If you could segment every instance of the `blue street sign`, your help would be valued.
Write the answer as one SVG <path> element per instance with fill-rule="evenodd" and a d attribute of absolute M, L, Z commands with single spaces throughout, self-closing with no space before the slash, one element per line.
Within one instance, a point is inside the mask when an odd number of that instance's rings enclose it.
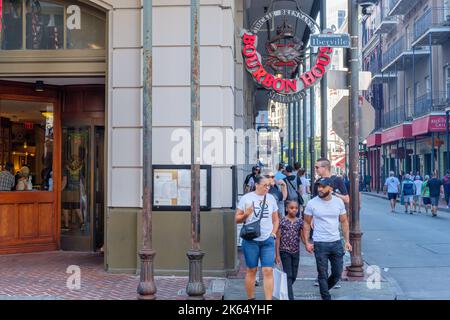
<path fill-rule="evenodd" d="M 311 35 L 310 40 L 311 40 L 310 45 L 313 47 L 341 47 L 346 48 L 350 47 L 350 35 L 348 34 L 318 34 L 316 35 Z"/>

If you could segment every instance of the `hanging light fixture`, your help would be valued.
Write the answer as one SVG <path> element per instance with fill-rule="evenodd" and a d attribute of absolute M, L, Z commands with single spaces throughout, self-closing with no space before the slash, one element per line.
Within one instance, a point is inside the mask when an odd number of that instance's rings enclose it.
<path fill-rule="evenodd" d="M 37 82 L 36 80 L 35 87 L 35 91 L 38 92 L 43 92 L 44 90 L 44 82 L 40 80 L 38 80 Z"/>

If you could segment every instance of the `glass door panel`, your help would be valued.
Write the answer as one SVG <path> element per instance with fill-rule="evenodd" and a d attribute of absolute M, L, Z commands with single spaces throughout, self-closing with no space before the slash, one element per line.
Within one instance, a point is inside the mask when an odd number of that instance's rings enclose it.
<path fill-rule="evenodd" d="M 91 155 L 90 148 L 91 132 L 90 127 L 63 127 L 62 132 L 62 186 L 61 199 L 62 203 L 61 232 L 61 245 L 63 250 L 87 251 L 91 251 L 91 212 L 90 208 L 91 198 L 90 194 L 91 186 L 90 180 L 91 174 Z"/>

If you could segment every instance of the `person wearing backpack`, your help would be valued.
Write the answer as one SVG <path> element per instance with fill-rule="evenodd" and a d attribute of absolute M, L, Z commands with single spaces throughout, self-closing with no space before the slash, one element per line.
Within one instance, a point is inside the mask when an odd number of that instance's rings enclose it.
<path fill-rule="evenodd" d="M 287 196 L 286 201 L 295 201 L 299 204 L 299 208 L 303 205 L 303 200 L 299 186 L 301 185 L 301 181 L 294 172 L 294 168 L 291 166 L 287 166 L 285 171 L 287 176 L 284 180 L 285 183 L 287 188 Z M 301 210 L 299 209 L 295 217 L 299 218 Z"/>
<path fill-rule="evenodd" d="M 406 174 L 403 180 L 402 185 L 402 194 L 404 198 L 405 212 L 405 213 L 409 213 L 408 212 L 409 205 L 411 208 L 409 212 L 411 214 L 413 214 L 412 207 L 413 209 L 413 200 L 414 196 L 416 193 L 416 187 L 409 174 Z"/>

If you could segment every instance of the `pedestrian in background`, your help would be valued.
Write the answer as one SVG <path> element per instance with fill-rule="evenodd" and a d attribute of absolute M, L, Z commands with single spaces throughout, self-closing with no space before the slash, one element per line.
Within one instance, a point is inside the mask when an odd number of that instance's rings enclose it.
<path fill-rule="evenodd" d="M 255 166 L 253 167 L 252 168 L 252 173 L 249 174 L 245 179 L 243 188 L 244 192 L 244 194 L 255 191 L 255 177 L 260 174 L 260 167 L 256 166 Z"/>
<path fill-rule="evenodd" d="M 287 190 L 286 183 L 282 180 L 276 180 L 275 177 L 274 173 L 271 171 L 267 171 L 264 176 L 270 181 L 270 187 L 269 194 L 271 194 L 275 199 L 277 201 L 279 217 L 281 219 L 285 214 L 285 202 L 287 198 Z"/>
<path fill-rule="evenodd" d="M 395 211 L 397 201 L 397 197 L 400 192 L 400 183 L 399 178 L 395 177 L 395 173 L 391 170 L 389 174 L 390 175 L 386 180 L 384 186 L 384 194 L 388 193 L 387 194 L 391 205 L 391 212 L 394 213 Z"/>
<path fill-rule="evenodd" d="M 278 265 L 282 264 L 283 270 L 287 276 L 288 295 L 290 300 L 294 300 L 293 285 L 296 280 L 298 272 L 300 255 L 300 242 L 305 243 L 302 231 L 303 223 L 302 219 L 295 216 L 299 209 L 297 201 L 287 201 L 286 205 L 287 211 L 287 215 L 281 220 L 279 229 L 277 234 L 276 249 L 276 261 Z"/>
<path fill-rule="evenodd" d="M 405 211 L 405 213 L 408 213 L 408 209 L 410 205 L 410 209 L 409 214 L 413 214 L 412 210 L 413 206 L 413 199 L 416 192 L 414 183 L 411 179 L 411 176 L 408 174 L 406 174 L 404 179 L 402 183 L 402 195 L 404 199 Z"/>
<path fill-rule="evenodd" d="M 311 191 L 310 182 L 306 177 L 305 175 L 306 171 L 303 167 L 299 171 L 299 176 L 301 184 L 301 194 L 303 198 L 304 202 L 304 208 L 310 199 L 311 195 Z"/>
<path fill-rule="evenodd" d="M 434 172 L 433 177 L 429 180 L 427 185 L 428 185 L 430 193 L 431 204 L 432 208 L 432 216 L 435 217 L 437 216 L 437 212 L 439 203 L 439 200 L 441 193 L 443 196 L 444 192 L 442 182 L 439 178 L 438 180 L 437 172 Z"/>
<path fill-rule="evenodd" d="M 348 190 L 345 185 L 342 178 L 331 174 L 331 162 L 325 158 L 321 158 L 316 161 L 315 169 L 320 178 L 328 178 L 332 181 L 332 185 L 333 191 L 336 195 L 336 197 L 340 198 L 346 205 L 349 204 L 350 198 L 348 194 Z M 316 197 L 318 194 L 318 188 L 319 184 L 316 182 L 313 188 L 313 197 Z"/>
<path fill-rule="evenodd" d="M 446 205 L 449 206 L 450 202 L 450 170 L 447 170 L 446 174 L 442 180 L 444 190 L 445 198 Z"/>
<path fill-rule="evenodd" d="M 344 247 L 346 251 L 352 251 L 352 247 L 349 241 L 349 227 L 347 215 L 344 203 L 341 199 L 336 196 L 332 195 L 333 189 L 333 181 L 329 178 L 321 178 L 318 182 L 318 196 L 309 201 L 304 212 L 304 221 L 303 228 L 306 250 L 310 253 L 314 253 L 316 260 L 320 293 L 323 300 L 331 300 L 331 296 L 329 292 L 340 280 L 343 270 L 343 265 Z M 310 235 L 311 223 L 314 218 L 314 223 L 313 244 L 308 241 Z M 345 242 L 343 247 L 339 230 L 339 223 L 341 224 Z M 331 267 L 331 276 L 328 278 L 328 261 L 330 261 Z"/>
<path fill-rule="evenodd" d="M 422 200 L 421 202 L 422 190 L 423 182 L 420 176 L 418 175 L 417 174 L 414 181 L 415 187 L 414 204 L 414 212 L 417 212 L 417 206 L 418 208 L 418 212 L 421 213 L 421 206 Z"/>
<path fill-rule="evenodd" d="M 424 208 L 425 206 L 426 214 L 428 214 L 429 208 L 431 211 L 431 205 L 430 192 L 428 184 L 430 177 L 431 176 L 427 175 L 425 177 L 425 181 L 423 182 L 422 189 L 422 197 Z"/>
<path fill-rule="evenodd" d="M 301 181 L 294 172 L 294 168 L 292 166 L 288 165 L 286 168 L 285 173 L 287 177 L 284 180 L 285 183 L 287 188 L 287 198 L 286 200 L 292 201 L 296 201 L 299 205 L 299 206 L 303 204 L 303 199 L 301 196 L 301 190 L 300 192 L 301 185 Z M 300 209 L 297 213 L 297 217 L 301 216 L 300 215 Z"/>
<path fill-rule="evenodd" d="M 366 174 L 364 179 L 365 189 L 366 192 L 371 192 L 371 179 L 372 179 L 370 175 L 368 174 Z"/>

